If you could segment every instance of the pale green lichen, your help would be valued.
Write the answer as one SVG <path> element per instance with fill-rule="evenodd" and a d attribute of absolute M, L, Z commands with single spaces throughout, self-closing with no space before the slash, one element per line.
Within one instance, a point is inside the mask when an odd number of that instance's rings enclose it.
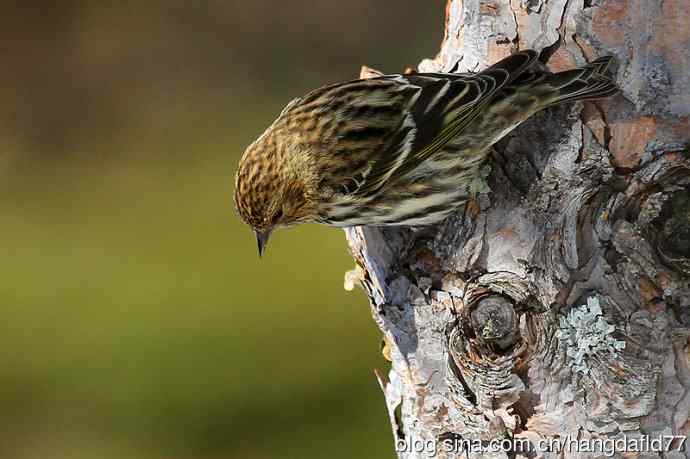
<path fill-rule="evenodd" d="M 599 301 L 597 297 L 588 297 L 587 304 L 571 309 L 566 316 L 561 316 L 557 335 L 562 345 L 566 345 L 566 354 L 574 371 L 585 375 L 590 373 L 589 360 L 596 355 L 608 353 L 615 357 L 625 346 L 625 342 L 616 339 L 613 335 L 615 327 L 607 322 L 603 314 Z"/>
<path fill-rule="evenodd" d="M 484 164 L 478 171 L 478 173 L 473 179 L 469 186 L 469 192 L 478 194 L 491 192 L 488 182 L 488 177 L 491 172 L 491 166 Z"/>
<path fill-rule="evenodd" d="M 344 281 L 344 289 L 347 291 L 353 291 L 356 286 L 361 286 L 364 279 L 365 273 L 363 269 L 358 265 L 353 269 L 345 272 Z"/>

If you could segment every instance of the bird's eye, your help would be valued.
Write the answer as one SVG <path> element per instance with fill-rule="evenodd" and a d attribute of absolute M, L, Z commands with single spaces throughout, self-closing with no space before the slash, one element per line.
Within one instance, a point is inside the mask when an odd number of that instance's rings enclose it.
<path fill-rule="evenodd" d="M 272 218 L 272 223 L 276 223 L 277 222 L 281 219 L 283 215 L 283 211 L 282 208 L 280 209 L 278 209 Z"/>

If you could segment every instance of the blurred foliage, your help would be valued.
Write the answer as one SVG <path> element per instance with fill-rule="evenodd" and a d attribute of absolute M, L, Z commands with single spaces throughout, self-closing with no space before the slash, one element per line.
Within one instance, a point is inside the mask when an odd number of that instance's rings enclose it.
<path fill-rule="evenodd" d="M 443 2 L 301 1 L 280 2 L 258 1 L 154 2 L 4 2 L 0 28 L 3 70 L 0 75 L 0 223 L 2 230 L 0 277 L 0 458 L 24 459 L 101 458 L 313 458 L 392 457 L 392 441 L 383 399 L 371 369 L 385 366 L 379 352 L 380 335 L 372 321 L 364 294 L 343 292 L 343 273 L 353 266 L 341 230 L 309 225 L 275 233 L 264 259 L 258 260 L 252 236 L 233 213 L 232 190 L 234 169 L 245 145 L 258 136 L 288 100 L 320 85 L 356 77 L 361 63 L 392 72 L 434 54 L 441 37 Z"/>

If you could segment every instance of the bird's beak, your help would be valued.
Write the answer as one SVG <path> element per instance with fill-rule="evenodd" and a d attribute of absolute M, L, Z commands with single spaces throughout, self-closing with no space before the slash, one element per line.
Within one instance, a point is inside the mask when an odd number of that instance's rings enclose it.
<path fill-rule="evenodd" d="M 269 237 L 271 232 L 270 228 L 263 231 L 255 230 L 255 233 L 257 241 L 259 257 L 262 257 L 268 242 Z"/>

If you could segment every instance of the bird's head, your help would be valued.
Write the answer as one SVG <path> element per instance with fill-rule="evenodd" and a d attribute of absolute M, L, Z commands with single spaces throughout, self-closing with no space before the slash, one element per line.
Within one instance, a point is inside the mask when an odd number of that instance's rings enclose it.
<path fill-rule="evenodd" d="M 298 155 L 286 145 L 276 143 L 268 132 L 249 146 L 242 157 L 236 174 L 234 199 L 237 211 L 241 219 L 252 228 L 256 237 L 260 256 L 264 253 L 271 232 L 279 227 L 285 227 L 314 220 L 315 215 L 310 168 L 304 161 L 304 155 Z"/>

